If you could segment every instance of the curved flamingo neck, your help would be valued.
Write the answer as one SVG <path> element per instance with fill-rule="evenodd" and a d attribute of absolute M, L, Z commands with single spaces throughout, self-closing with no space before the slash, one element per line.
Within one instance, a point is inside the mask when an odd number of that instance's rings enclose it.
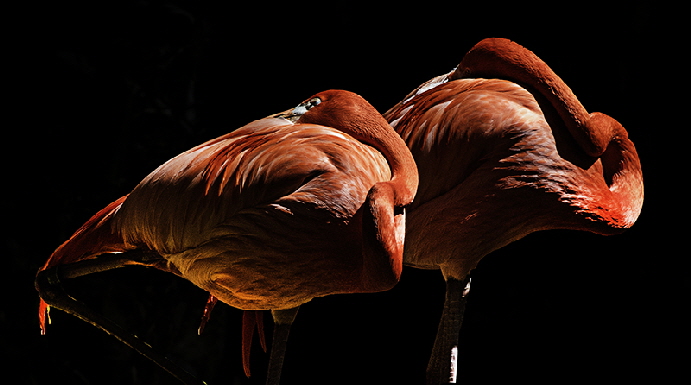
<path fill-rule="evenodd" d="M 596 193 L 597 199 L 591 204 L 587 204 L 583 209 L 598 218 L 597 222 L 605 222 L 611 228 L 626 228 L 632 225 L 640 213 L 643 200 L 643 187 L 641 165 L 633 143 L 628 139 L 628 134 L 622 125 L 610 116 L 600 113 L 588 113 L 568 86 L 540 59 L 531 51 L 507 39 L 485 39 L 472 48 L 464 57 L 458 67 L 450 76 L 450 80 L 472 77 L 498 78 L 516 82 L 531 87 L 544 96 L 557 112 L 573 137 L 586 154 L 599 159 L 602 163 L 602 175 L 606 188 Z"/>
<path fill-rule="evenodd" d="M 591 114 L 591 121 L 598 127 L 607 126 L 612 132 L 614 138 L 600 158 L 603 168 L 603 176 L 609 189 L 609 193 L 614 200 L 619 203 L 620 208 L 613 227 L 627 228 L 632 226 L 640 214 L 644 198 L 644 189 L 641 163 L 634 145 L 628 137 L 628 133 L 620 123 L 608 115 L 596 112 Z"/>
<path fill-rule="evenodd" d="M 597 157 L 604 153 L 614 133 L 591 123 L 590 115 L 578 100 L 573 92 L 552 69 L 531 51 L 507 39 L 494 38 L 483 40 L 476 45 L 466 54 L 456 70 L 451 75 L 451 80 L 461 78 L 475 77 L 498 78 L 518 82 L 533 88 L 546 98 L 557 112 L 580 147 L 590 156 Z"/>
<path fill-rule="evenodd" d="M 382 153 L 387 160 L 393 174 L 390 183 L 394 185 L 394 189 L 396 193 L 394 197 L 394 205 L 398 207 L 406 206 L 412 202 L 417 190 L 418 184 L 418 178 L 417 167 L 413 157 L 405 143 L 397 133 L 381 118 L 385 126 L 379 132 L 373 133 L 368 130 L 364 133 L 354 132 L 348 134 L 364 143 L 369 144 Z"/>
<path fill-rule="evenodd" d="M 390 182 L 395 190 L 394 205 L 398 207 L 406 206 L 412 202 L 418 187 L 418 176 L 416 163 L 405 143 L 384 118 L 367 102 L 356 94 L 340 90 L 331 90 L 317 94 L 323 101 L 318 107 L 309 111 L 299 119 L 297 123 L 310 123 L 328 126 L 336 128 L 358 140 L 373 147 L 383 154 L 389 164 L 393 175 Z"/>

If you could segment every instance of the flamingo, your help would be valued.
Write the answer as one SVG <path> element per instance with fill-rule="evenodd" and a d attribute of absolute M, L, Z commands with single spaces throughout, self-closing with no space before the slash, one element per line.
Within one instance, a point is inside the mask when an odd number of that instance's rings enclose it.
<path fill-rule="evenodd" d="M 275 325 L 267 379 L 268 384 L 278 384 L 289 330 L 300 305 L 314 298 L 333 294 L 374 292 L 388 290 L 397 283 L 401 275 L 406 206 L 412 202 L 418 183 L 416 165 L 406 145 L 376 110 L 359 95 L 343 90 L 329 90 L 317 94 L 290 110 L 255 121 L 235 131 L 197 146 L 173 158 L 148 175 L 127 195 L 113 202 L 97 213 L 53 253 L 37 274 L 36 286 L 40 296 L 39 319 L 44 334 L 50 305 L 77 316 L 104 330 L 153 360 L 184 383 L 201 383 L 197 379 L 177 367 L 149 346 L 65 293 L 60 282 L 75 277 L 125 266 L 148 266 L 172 273 L 190 281 L 211 294 L 204 316 L 205 320 L 216 299 L 242 310 L 271 310 Z"/>
<path fill-rule="evenodd" d="M 643 200 L 643 185 L 640 161 L 635 148 L 623 126 L 610 116 L 600 113 L 588 113 L 570 89 L 549 67 L 532 52 L 509 39 L 484 39 L 473 47 L 454 70 L 424 83 L 384 114 L 409 147 L 419 168 L 420 182 L 417 198 L 409 207 L 404 263 L 421 269 L 441 269 L 446 285 L 444 308 L 426 374 L 428 384 L 455 383 L 457 346 L 466 298 L 470 288 L 470 273 L 484 256 L 535 231 L 551 229 L 583 230 L 605 235 L 618 233 L 633 225 L 640 213 Z"/>

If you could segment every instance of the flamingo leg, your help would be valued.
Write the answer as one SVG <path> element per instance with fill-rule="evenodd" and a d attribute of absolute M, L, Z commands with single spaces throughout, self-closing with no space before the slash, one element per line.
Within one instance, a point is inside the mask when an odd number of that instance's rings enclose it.
<path fill-rule="evenodd" d="M 211 313 L 218 301 L 217 297 L 210 295 L 204 308 L 202 316 L 198 330 L 198 335 L 202 334 L 208 321 L 210 320 Z"/>
<path fill-rule="evenodd" d="M 439 325 L 437 334 L 433 348 L 431 358 L 427 368 L 426 377 L 426 385 L 435 385 L 451 383 L 456 383 L 457 367 L 457 348 L 460 330 L 462 324 L 464 311 L 470 284 L 470 278 L 466 277 L 463 281 L 453 278 L 446 279 L 446 293 L 443 313 Z"/>
<path fill-rule="evenodd" d="M 280 310 L 272 310 L 272 314 L 274 321 L 274 330 L 266 383 L 268 385 L 279 385 L 281 373 L 285 355 L 287 342 L 290 329 L 300 307 L 296 307 L 292 309 Z"/>
<path fill-rule="evenodd" d="M 151 360 L 185 384 L 206 384 L 174 364 L 165 356 L 157 352 L 149 345 L 132 334 L 127 332 L 114 322 L 75 299 L 66 293 L 61 283 L 65 279 L 74 278 L 92 273 L 99 272 L 121 267 L 134 265 L 153 266 L 162 259 L 158 255 L 148 252 L 132 251 L 132 252 L 103 255 L 97 258 L 53 267 L 39 272 L 36 279 L 35 284 L 41 298 L 49 305 L 71 314 L 89 323 L 111 335 Z"/>
<path fill-rule="evenodd" d="M 259 334 L 260 344 L 265 353 L 267 352 L 263 326 L 263 311 L 257 310 L 243 310 L 242 327 L 242 359 L 245 375 L 249 378 L 251 374 L 250 367 L 250 356 L 255 328 Z"/>

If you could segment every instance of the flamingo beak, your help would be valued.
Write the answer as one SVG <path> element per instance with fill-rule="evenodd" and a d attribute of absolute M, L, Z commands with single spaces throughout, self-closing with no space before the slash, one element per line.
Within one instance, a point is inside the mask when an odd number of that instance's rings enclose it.
<path fill-rule="evenodd" d="M 309 110 L 314 107 L 321 103 L 321 99 L 315 97 L 313 98 L 301 103 L 296 107 L 292 109 L 287 110 L 277 114 L 271 115 L 269 117 L 277 118 L 281 118 L 289 120 L 295 123 Z"/>

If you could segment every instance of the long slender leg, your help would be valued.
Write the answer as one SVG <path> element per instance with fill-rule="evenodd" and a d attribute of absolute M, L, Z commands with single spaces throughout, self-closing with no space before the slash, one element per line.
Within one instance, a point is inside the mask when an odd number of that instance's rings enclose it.
<path fill-rule="evenodd" d="M 266 385 L 279 385 L 281 373 L 286 350 L 287 341 L 291 326 L 297 314 L 299 307 L 296 308 L 284 310 L 273 310 L 272 314 L 274 321 L 274 330 L 268 369 Z"/>
<path fill-rule="evenodd" d="M 256 328 L 259 335 L 260 344 L 265 353 L 267 350 L 263 326 L 263 320 L 264 312 L 259 310 L 243 310 L 242 325 L 242 337 L 241 341 L 242 349 L 242 359 L 245 375 L 249 378 L 251 374 L 250 367 L 250 356 L 255 328 Z"/>
<path fill-rule="evenodd" d="M 466 296 L 469 290 L 469 279 L 467 276 L 463 281 L 452 278 L 447 279 L 446 284 L 446 293 L 444 307 L 432 353 L 427 369 L 427 385 L 435 385 L 452 383 L 456 383 L 457 364 L 456 361 L 457 347 L 466 301 Z"/>
<path fill-rule="evenodd" d="M 67 294 L 61 284 L 61 280 L 126 266 L 137 265 L 154 266 L 157 259 L 149 253 L 130 252 L 106 255 L 96 258 L 50 268 L 40 272 L 37 276 L 35 284 L 41 298 L 50 305 L 73 315 L 93 325 L 111 335 L 148 358 L 185 384 L 206 384 L 174 364 L 164 356 L 155 351 L 152 347 L 132 334 L 127 332 L 111 320 L 96 312 Z"/>

